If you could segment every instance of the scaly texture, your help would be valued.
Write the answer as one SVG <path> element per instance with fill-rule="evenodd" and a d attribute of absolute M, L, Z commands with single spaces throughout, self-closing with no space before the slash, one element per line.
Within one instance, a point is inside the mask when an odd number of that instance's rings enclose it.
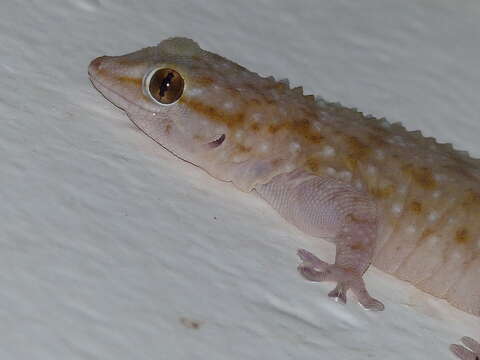
<path fill-rule="evenodd" d="M 218 179 L 231 182 L 244 191 L 254 190 L 277 209 L 282 216 L 309 234 L 331 238 L 337 245 L 336 263 L 330 266 L 304 250 L 298 252 L 304 263 L 298 268 L 306 278 L 314 281 L 335 280 L 338 286 L 330 294 L 345 302 L 346 292 L 350 287 L 364 306 L 378 310 L 382 308 L 381 303 L 369 296 L 361 277 L 371 262 L 382 270 L 397 276 L 467 312 L 480 315 L 480 197 L 480 161 L 472 158 L 465 152 L 455 151 L 450 144 L 440 144 L 417 131 L 409 132 L 402 125 L 364 115 L 358 111 L 303 94 L 302 88 L 290 89 L 288 82 L 262 77 L 218 55 L 202 50 L 192 39 L 174 38 L 124 56 L 96 58 L 89 67 L 90 78 L 97 89 L 116 105 L 124 109 L 132 121 L 150 137 L 183 159 L 199 166 Z M 164 69 L 166 76 L 150 87 L 151 76 L 158 69 Z M 177 99 L 167 106 L 156 100 L 166 94 L 171 99 Z M 183 79 L 181 83 L 172 83 L 177 78 Z M 152 95 L 153 87 L 160 92 Z"/>

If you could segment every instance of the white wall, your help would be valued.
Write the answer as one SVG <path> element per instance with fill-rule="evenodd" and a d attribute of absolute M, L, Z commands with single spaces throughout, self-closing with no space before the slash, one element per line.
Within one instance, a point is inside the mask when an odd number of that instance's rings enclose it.
<path fill-rule="evenodd" d="M 479 321 L 372 268 L 366 275 L 370 292 L 386 304 L 384 313 L 366 313 L 354 301 L 343 307 L 325 297 L 334 284 L 315 284 L 304 281 L 296 272 L 296 248 L 304 247 L 327 258 L 333 256 L 332 248 L 284 223 L 266 204 L 176 159 L 131 126 L 125 115 L 102 98 L 90 85 L 85 68 L 95 56 L 124 54 L 174 35 L 193 37 L 205 48 L 228 57 L 260 74 L 288 77 L 293 85 L 304 85 L 306 91 L 393 121 L 397 121 L 480 157 L 480 69 L 479 65 L 480 5 L 477 1 L 415 0 L 404 2 L 389 0 L 291 1 L 220 1 L 96 0 L 64 1 L 19 0 L 0 3 L 0 324 L 0 359 L 241 359 L 342 359 L 453 359 L 446 346 L 463 335 L 480 338 Z"/>

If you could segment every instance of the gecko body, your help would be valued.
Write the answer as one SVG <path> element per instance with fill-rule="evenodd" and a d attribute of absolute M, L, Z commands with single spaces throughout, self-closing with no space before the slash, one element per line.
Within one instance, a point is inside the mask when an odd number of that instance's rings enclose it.
<path fill-rule="evenodd" d="M 329 295 L 345 302 L 350 289 L 364 308 L 383 311 L 383 304 L 370 296 L 362 278 L 370 263 L 471 314 L 480 316 L 480 161 L 446 144 L 440 144 L 416 131 L 408 131 L 400 124 L 364 115 L 360 112 L 304 94 L 301 88 L 290 88 L 287 82 L 260 76 L 227 59 L 202 49 L 193 40 L 174 38 L 124 56 L 100 57 L 90 62 L 89 71 L 91 82 L 104 96 L 126 112 L 129 117 L 143 132 L 182 159 L 197 165 L 217 179 L 231 182 L 240 190 L 255 192 L 269 203 L 287 220 L 309 235 L 330 239 L 336 246 L 335 264 L 327 264 L 306 250 L 297 252 L 302 261 L 298 269 L 303 276 L 312 281 L 334 281 L 336 286 Z M 473 352 L 456 344 L 451 351 L 464 360 L 480 352 L 476 342 L 468 338 L 464 342 Z"/>

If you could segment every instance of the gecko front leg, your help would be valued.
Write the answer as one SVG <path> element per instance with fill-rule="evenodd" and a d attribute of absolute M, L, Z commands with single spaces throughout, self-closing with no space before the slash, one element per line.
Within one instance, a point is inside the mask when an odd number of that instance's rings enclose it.
<path fill-rule="evenodd" d="M 307 279 L 313 281 L 332 281 L 337 283 L 336 288 L 328 295 L 346 303 L 346 293 L 350 288 L 356 296 L 361 305 L 367 309 L 381 311 L 384 307 L 381 302 L 371 297 L 366 289 L 362 276 L 370 265 L 374 250 L 377 232 L 377 217 L 375 203 L 368 195 L 357 190 L 351 186 L 333 178 L 316 176 L 303 171 L 295 171 L 288 174 L 279 175 L 266 184 L 257 186 L 255 190 L 268 202 L 288 221 L 295 225 L 301 230 L 310 235 L 332 239 L 336 245 L 336 253 L 335 264 L 328 264 L 304 249 L 297 251 L 303 262 L 298 268 L 301 274 Z"/>

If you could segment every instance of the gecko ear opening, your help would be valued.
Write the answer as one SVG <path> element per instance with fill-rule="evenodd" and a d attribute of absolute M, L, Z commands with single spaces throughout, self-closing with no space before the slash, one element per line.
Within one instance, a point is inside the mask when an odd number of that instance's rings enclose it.
<path fill-rule="evenodd" d="M 175 70 L 168 68 L 158 68 L 149 72 L 144 79 L 144 88 L 147 94 L 157 103 L 164 106 L 174 104 L 179 100 L 183 93 L 185 84 L 182 76 Z"/>
<path fill-rule="evenodd" d="M 208 143 L 208 147 L 212 149 L 216 148 L 221 145 L 224 141 L 226 137 L 225 134 L 222 134 L 220 137 L 215 140 Z"/>

